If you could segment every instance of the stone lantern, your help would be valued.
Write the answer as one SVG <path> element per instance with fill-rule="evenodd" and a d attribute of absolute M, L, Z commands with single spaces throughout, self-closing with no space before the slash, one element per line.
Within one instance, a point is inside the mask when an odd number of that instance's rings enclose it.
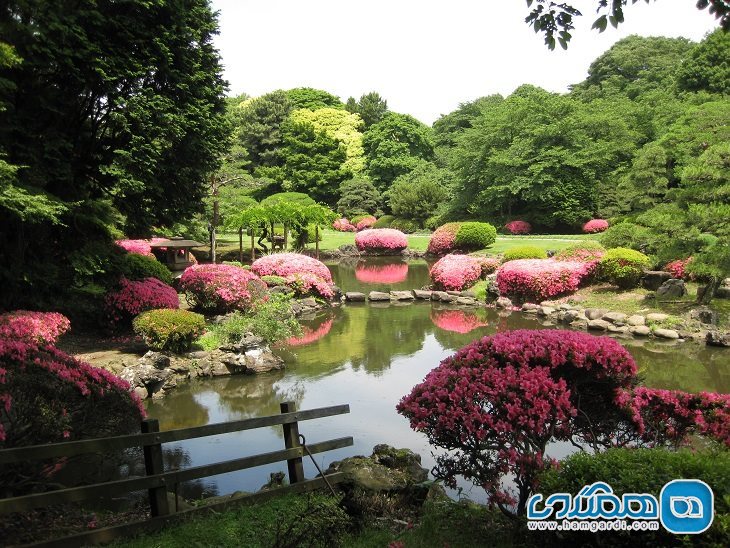
<path fill-rule="evenodd" d="M 167 240 L 160 240 L 151 245 L 151 249 L 157 249 L 166 253 L 166 259 L 165 264 L 172 272 L 183 270 L 196 262 L 191 261 L 190 252 L 191 248 L 204 246 L 204 244 L 191 240 L 187 240 L 181 237 L 174 237 Z"/>

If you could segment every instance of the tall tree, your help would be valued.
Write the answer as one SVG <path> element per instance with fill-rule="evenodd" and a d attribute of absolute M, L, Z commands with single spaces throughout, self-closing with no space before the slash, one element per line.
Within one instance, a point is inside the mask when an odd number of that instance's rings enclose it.
<path fill-rule="evenodd" d="M 247 152 L 250 162 L 248 170 L 255 175 L 261 176 L 262 168 L 269 168 L 281 166 L 283 162 L 279 152 L 283 141 L 281 126 L 288 118 L 292 108 L 291 104 L 286 93 L 282 91 L 275 91 L 242 103 L 238 107 L 240 111 L 236 117 L 237 131 L 240 143 Z"/>
<path fill-rule="evenodd" d="M 678 68 L 678 85 L 680 89 L 693 92 L 706 91 L 719 94 L 730 95 L 730 48 L 730 33 L 722 30 L 717 30 L 708 36 L 690 52 L 682 65 Z"/>
<path fill-rule="evenodd" d="M 305 87 L 295 88 L 285 91 L 287 97 L 292 109 L 309 109 L 314 110 L 325 107 L 343 109 L 344 105 L 339 98 L 326 91 Z"/>
<path fill-rule="evenodd" d="M 345 108 L 348 112 L 359 114 L 363 121 L 366 129 L 378 122 L 382 119 L 384 115 L 388 112 L 387 101 L 382 98 L 379 93 L 373 91 L 362 95 L 358 102 L 352 97 L 348 98 Z"/>

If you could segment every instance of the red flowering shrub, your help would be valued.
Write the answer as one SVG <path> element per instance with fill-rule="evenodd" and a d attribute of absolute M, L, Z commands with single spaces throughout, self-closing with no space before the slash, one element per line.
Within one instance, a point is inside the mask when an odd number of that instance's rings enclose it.
<path fill-rule="evenodd" d="M 523 514 L 528 496 L 535 490 L 538 473 L 554 464 L 544 452 L 549 441 L 558 440 L 579 442 L 590 438 L 592 442 L 610 445 L 616 424 L 625 420 L 626 414 L 614 401 L 618 389 L 630 389 L 636 380 L 636 365 L 630 354 L 617 342 L 607 337 L 597 337 L 580 332 L 553 330 L 518 330 L 485 337 L 466 346 L 440 364 L 397 405 L 398 412 L 408 418 L 412 429 L 425 434 L 431 444 L 449 451 L 438 456 L 433 475 L 446 481 L 447 485 L 455 485 L 455 476 L 460 475 L 485 489 L 493 501 L 505 511 L 510 504 L 517 503 L 516 513 Z M 506 473 L 514 475 L 518 491 L 516 500 L 503 490 L 499 482 Z"/>
<path fill-rule="evenodd" d="M 122 240 L 117 240 L 116 242 L 117 246 L 121 247 L 129 253 L 132 253 L 147 256 L 154 257 L 150 246 L 150 242 L 146 240 L 138 240 L 124 239 Z"/>
<path fill-rule="evenodd" d="M 466 334 L 478 328 L 489 326 L 488 322 L 479 317 L 475 311 L 468 311 L 457 309 L 432 309 L 430 317 L 434 325 L 446 331 L 454 332 L 462 334 Z"/>
<path fill-rule="evenodd" d="M 224 313 L 236 310 L 248 310 L 254 302 L 263 298 L 266 294 L 266 284 L 253 272 L 237 266 L 222 264 L 200 264 L 187 267 L 180 279 L 180 289 L 185 293 L 188 303 L 193 307 L 209 313 Z"/>
<path fill-rule="evenodd" d="M 387 229 L 366 229 L 356 235 L 355 239 L 355 243 L 360 251 L 399 251 L 405 249 L 408 244 L 405 234 L 398 230 L 386 228 Z"/>
<path fill-rule="evenodd" d="M 0 338 L 0 449 L 129 433 L 138 429 L 145 412 L 138 397 L 129 391 L 129 384 L 110 373 L 80 361 L 50 346 L 40 346 L 34 343 Z M 52 464 L 31 462 L 0 466 L 0 484 L 12 494 L 22 494 L 33 489 L 37 484 L 62 467 L 62 462 L 57 461 Z"/>
<path fill-rule="evenodd" d="M 508 295 L 519 299 L 537 302 L 562 294 L 576 291 L 584 277 L 588 275 L 595 266 L 591 267 L 589 263 L 570 261 L 560 261 L 549 259 L 523 259 L 504 263 L 497 272 L 496 282 L 501 294 Z"/>
<path fill-rule="evenodd" d="M 434 264 L 430 271 L 430 277 L 437 289 L 448 290 L 461 290 L 471 286 L 482 276 L 482 266 L 479 260 L 474 257 L 466 255 L 446 255 Z"/>
<path fill-rule="evenodd" d="M 363 218 L 357 222 L 356 229 L 358 231 L 360 231 L 371 228 L 378 220 L 373 216 L 370 215 Z"/>
<path fill-rule="evenodd" d="M 525 221 L 518 220 L 514 220 L 506 224 L 505 227 L 510 234 L 517 235 L 525 234 L 529 234 L 532 229 L 531 224 Z"/>
<path fill-rule="evenodd" d="M 671 274 L 673 278 L 682 279 L 686 281 L 691 279 L 690 274 L 686 270 L 687 265 L 692 261 L 692 257 L 684 259 L 679 259 L 671 262 L 665 265 L 665 270 Z"/>
<path fill-rule="evenodd" d="M 147 310 L 167 308 L 172 309 L 179 308 L 179 301 L 177 293 L 172 287 L 155 278 L 147 278 L 142 280 L 130 281 L 123 277 L 119 282 L 117 289 L 108 292 L 105 297 L 105 306 L 107 314 L 113 323 L 129 323 L 137 315 Z"/>
<path fill-rule="evenodd" d="M 41 312 L 18 310 L 0 315 L 0 339 L 6 339 L 41 344 L 54 344 L 58 338 L 70 329 L 70 320 L 63 315 L 55 312 Z"/>
<path fill-rule="evenodd" d="M 329 282 L 332 281 L 331 273 L 327 266 L 318 260 L 305 255 L 294 253 L 274 253 L 257 259 L 251 266 L 251 270 L 259 276 L 264 276 L 273 275 L 285 277 L 291 274 L 300 273 L 311 273 Z"/>
<path fill-rule="evenodd" d="M 603 232 L 609 228 L 609 224 L 606 220 L 600 219 L 594 219 L 585 223 L 582 229 L 584 233 L 598 233 Z"/>
<path fill-rule="evenodd" d="M 462 223 L 455 222 L 453 223 L 447 223 L 436 229 L 431 236 L 428 246 L 427 252 L 433 254 L 440 255 L 448 253 L 453 250 L 456 238 L 456 235 Z"/>
<path fill-rule="evenodd" d="M 344 232 L 356 232 L 357 228 L 351 224 L 347 218 L 342 218 L 334 221 L 332 226 L 334 230 Z"/>
<path fill-rule="evenodd" d="M 310 328 L 306 326 L 302 326 L 302 335 L 300 336 L 292 337 L 286 340 L 286 344 L 290 346 L 302 346 L 310 344 L 320 339 L 329 333 L 333 324 L 334 319 L 328 319 L 315 329 Z"/>
<path fill-rule="evenodd" d="M 360 263 L 356 266 L 355 275 L 357 280 L 364 283 L 379 284 L 393 284 L 402 282 L 406 280 L 408 275 L 408 265 L 405 263 L 383 264 L 385 265 Z"/>

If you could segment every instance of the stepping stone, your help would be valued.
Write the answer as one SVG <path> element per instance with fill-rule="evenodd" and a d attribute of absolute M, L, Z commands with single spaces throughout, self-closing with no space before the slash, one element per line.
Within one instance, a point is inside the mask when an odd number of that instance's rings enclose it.
<path fill-rule="evenodd" d="M 513 304 L 509 298 L 505 297 L 500 297 L 496 300 L 495 304 L 496 308 L 507 309 L 511 309 L 513 305 Z"/>
<path fill-rule="evenodd" d="M 585 317 L 589 320 L 598 320 L 603 317 L 603 316 L 607 311 L 603 309 L 586 308 L 584 312 Z"/>
<path fill-rule="evenodd" d="M 432 291 L 427 290 L 423 290 L 415 289 L 412 292 L 415 298 L 421 300 L 430 300 L 432 296 Z"/>
<path fill-rule="evenodd" d="M 629 327 L 629 332 L 634 335 L 639 336 L 647 336 L 651 334 L 651 331 L 649 327 L 642 325 L 634 326 Z"/>
<path fill-rule="evenodd" d="M 540 305 L 539 305 L 532 303 L 524 303 L 520 309 L 524 312 L 535 312 L 541 308 Z"/>
<path fill-rule="evenodd" d="M 605 331 L 609 328 L 610 323 L 604 320 L 598 319 L 594 319 L 589 321 L 587 326 L 589 330 L 600 330 Z"/>
<path fill-rule="evenodd" d="M 366 301 L 366 296 L 364 293 L 358 292 L 346 292 L 345 295 L 346 300 L 352 302 L 362 302 Z"/>
<path fill-rule="evenodd" d="M 668 339 L 679 339 L 679 335 L 677 331 L 670 329 L 655 329 L 653 333 L 655 337 L 663 338 Z"/>
<path fill-rule="evenodd" d="M 474 298 L 461 296 L 456 298 L 456 303 L 460 305 L 476 305 L 477 303 Z"/>
<path fill-rule="evenodd" d="M 388 293 L 381 292 L 375 291 L 371 291 L 368 296 L 368 300 L 371 301 L 390 301 L 390 294 Z"/>
<path fill-rule="evenodd" d="M 644 326 L 646 322 L 644 316 L 640 315 L 631 315 L 633 316 L 629 316 L 626 320 L 626 323 L 630 326 Z"/>
<path fill-rule="evenodd" d="M 646 319 L 647 321 L 656 322 L 660 322 L 665 320 L 669 318 L 668 314 L 660 313 L 651 313 L 646 315 Z"/>
<path fill-rule="evenodd" d="M 618 312 L 608 312 L 602 316 L 602 319 L 614 323 L 622 323 L 626 320 L 627 316 L 626 314 Z"/>
<path fill-rule="evenodd" d="M 548 306 L 541 306 L 539 310 L 537 311 L 538 315 L 545 316 L 549 316 L 555 312 L 555 308 Z"/>
<path fill-rule="evenodd" d="M 411 291 L 390 291 L 390 298 L 401 301 L 404 300 L 414 300 L 415 297 Z"/>

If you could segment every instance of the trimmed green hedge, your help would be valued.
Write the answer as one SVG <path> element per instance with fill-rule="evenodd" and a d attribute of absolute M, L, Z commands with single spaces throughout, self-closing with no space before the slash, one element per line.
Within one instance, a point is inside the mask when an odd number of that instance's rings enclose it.
<path fill-rule="evenodd" d="M 599 266 L 599 276 L 610 283 L 624 289 L 631 288 L 637 286 L 644 270 L 650 266 L 650 258 L 638 251 L 626 248 L 615 248 L 607 251 L 601 259 Z"/>
<path fill-rule="evenodd" d="M 142 280 L 146 278 L 153 277 L 169 285 L 172 284 L 173 277 L 171 271 L 163 264 L 152 257 L 131 253 L 119 256 L 117 267 L 119 274 L 125 277 L 129 280 Z"/>
<path fill-rule="evenodd" d="M 514 247 L 505 251 L 503 255 L 503 262 L 522 259 L 547 259 L 547 254 L 546 250 L 536 246 L 526 245 Z"/>
<path fill-rule="evenodd" d="M 165 350 L 178 353 L 187 352 L 196 338 L 200 336 L 205 328 L 205 320 L 202 315 L 185 310 L 175 309 L 157 309 L 144 312 L 136 317 L 133 321 L 134 332 L 142 336 L 146 344 L 153 350 Z"/>
<path fill-rule="evenodd" d="M 373 228 L 391 228 L 391 222 L 397 218 L 392 215 L 382 215 L 376 222 L 373 226 Z"/>
<path fill-rule="evenodd" d="M 456 233 L 455 242 L 455 247 L 464 251 L 473 251 L 487 248 L 496 242 L 496 228 L 492 225 L 488 223 L 478 222 L 463 222 Z"/>
<path fill-rule="evenodd" d="M 421 228 L 417 222 L 410 219 L 400 218 L 397 217 L 392 220 L 389 227 L 395 229 L 407 234 L 416 232 Z"/>

